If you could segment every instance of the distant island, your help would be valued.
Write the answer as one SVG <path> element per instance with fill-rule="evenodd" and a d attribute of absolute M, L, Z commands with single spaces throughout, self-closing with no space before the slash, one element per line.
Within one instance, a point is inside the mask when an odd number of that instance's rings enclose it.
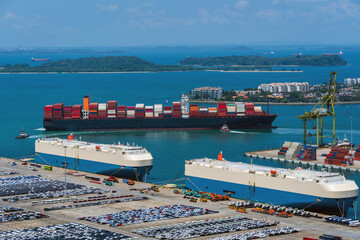
<path fill-rule="evenodd" d="M 165 71 L 191 71 L 195 69 L 190 66 L 168 65 L 159 65 L 139 58 L 134 56 L 108 56 L 104 57 L 93 57 L 79 58 L 74 60 L 70 59 L 59 60 L 51 62 L 44 63 L 39 66 L 30 66 L 27 64 L 18 64 L 12 65 L 8 64 L 1 67 L 0 72 L 10 72 L 14 73 L 19 72 L 133 72 L 137 71 L 142 72 L 152 71 L 150 72 Z"/>
<path fill-rule="evenodd" d="M 232 56 L 206 57 L 205 58 L 189 57 L 179 61 L 179 64 L 185 66 L 343 66 L 348 64 L 341 56 L 337 55 L 302 55 L 286 57 L 272 57 L 249 55 L 251 56 L 238 56 L 234 55 Z"/>

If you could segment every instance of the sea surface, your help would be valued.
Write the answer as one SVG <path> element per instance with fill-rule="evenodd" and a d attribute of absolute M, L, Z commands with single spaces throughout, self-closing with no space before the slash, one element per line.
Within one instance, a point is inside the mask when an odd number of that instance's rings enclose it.
<path fill-rule="evenodd" d="M 82 96 L 89 95 L 92 102 L 105 102 L 116 99 L 120 104 L 131 105 L 138 103 L 152 104 L 159 103 L 168 104 L 179 99 L 180 95 L 196 87 L 209 86 L 220 86 L 226 90 L 256 87 L 262 83 L 298 81 L 306 81 L 313 85 L 328 82 L 330 71 L 338 71 L 337 79 L 341 82 L 347 77 L 360 77 L 360 50 L 347 50 L 343 56 L 350 66 L 334 67 L 300 67 L 304 72 L 264 73 L 251 72 L 243 73 L 197 72 L 130 73 L 86 74 L 0 74 L 0 156 L 18 158 L 34 155 L 34 142 L 38 137 L 49 136 L 67 137 L 67 132 L 45 132 L 42 127 L 43 105 L 62 102 L 66 105 L 82 104 Z M 184 183 L 184 160 L 203 157 L 216 158 L 219 151 L 223 151 L 225 158 L 231 161 L 251 162 L 249 158 L 242 157 L 244 152 L 274 148 L 278 148 L 286 141 L 302 141 L 302 122 L 295 117 L 310 110 L 313 106 L 270 106 L 270 113 L 275 113 L 279 115 L 273 124 L 279 128 L 268 131 L 235 131 L 224 133 L 216 130 L 208 131 L 136 131 L 101 132 L 76 132 L 75 136 L 81 136 L 83 140 L 104 143 L 127 142 L 145 146 L 154 156 L 154 166 L 147 181 L 158 183 Z M 193 48 L 167 48 L 135 48 L 125 49 L 124 55 L 133 55 L 161 64 L 176 64 L 178 60 L 188 56 L 206 57 L 211 56 L 261 54 L 275 50 L 275 56 L 288 56 L 300 51 L 295 49 L 259 48 L 244 51 L 228 48 L 205 47 Z M 360 144 L 360 105 L 337 105 L 336 110 L 336 136 L 342 139 L 345 135 L 356 144 Z M 42 54 L 0 54 L 0 65 L 11 63 L 31 63 L 31 57 L 57 59 L 105 55 L 100 53 L 90 55 L 74 53 L 56 53 Z M 297 166 L 263 160 L 254 159 L 252 163 L 276 167 L 293 168 Z M 15 140 L 22 127 L 30 134 L 30 138 L 23 140 Z M 360 187 L 360 174 L 345 172 L 346 178 L 355 180 Z M 319 49 L 301 50 L 303 54 L 321 54 L 325 50 Z M 326 52 L 338 52 L 340 49 L 327 49 Z M 350 210 L 349 214 L 353 217 L 354 211 Z M 360 207 L 357 214 L 360 215 Z"/>

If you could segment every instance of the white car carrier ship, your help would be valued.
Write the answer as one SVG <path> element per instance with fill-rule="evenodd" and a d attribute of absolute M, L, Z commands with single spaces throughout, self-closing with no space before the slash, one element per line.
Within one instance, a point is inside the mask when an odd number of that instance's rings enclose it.
<path fill-rule="evenodd" d="M 153 164 L 153 156 L 145 148 L 133 145 L 112 144 L 101 144 L 91 143 L 74 139 L 73 135 L 69 135 L 68 139 L 52 138 L 47 138 L 37 139 L 35 142 L 35 157 L 37 162 L 54 166 L 61 167 L 66 163 L 69 169 L 108 175 L 112 175 L 124 178 L 129 178 L 137 180 L 142 180 L 151 171 Z"/>
<path fill-rule="evenodd" d="M 218 160 L 203 158 L 186 161 L 185 166 L 185 183 L 187 188 L 199 191 L 203 191 L 221 194 L 227 194 L 231 197 L 269 203 L 315 211 L 345 215 L 350 207 L 352 207 L 358 196 L 359 189 L 355 182 L 351 180 L 346 180 L 344 176 L 338 173 L 322 172 L 300 169 L 290 170 L 273 168 L 223 160 Z"/>

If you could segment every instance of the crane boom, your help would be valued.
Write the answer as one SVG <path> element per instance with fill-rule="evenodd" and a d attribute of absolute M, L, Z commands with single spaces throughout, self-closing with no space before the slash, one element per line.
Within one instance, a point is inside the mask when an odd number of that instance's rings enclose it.
<path fill-rule="evenodd" d="M 335 144 L 335 111 L 334 106 L 336 90 L 336 80 L 337 72 L 331 72 L 330 75 L 328 90 L 327 92 L 315 106 L 308 112 L 306 112 L 302 115 L 296 117 L 304 122 L 304 144 L 306 144 L 309 137 L 317 136 L 317 145 L 319 146 L 323 144 L 323 138 L 328 137 L 332 137 L 332 143 Z M 312 124 L 312 125 L 316 130 L 316 134 L 308 133 L 307 128 L 308 122 Z M 332 127 L 327 126 L 323 118 L 326 117 L 332 117 Z M 330 135 L 324 135 L 324 125 L 330 131 Z M 313 123 L 314 120 L 316 120 L 316 124 Z"/>

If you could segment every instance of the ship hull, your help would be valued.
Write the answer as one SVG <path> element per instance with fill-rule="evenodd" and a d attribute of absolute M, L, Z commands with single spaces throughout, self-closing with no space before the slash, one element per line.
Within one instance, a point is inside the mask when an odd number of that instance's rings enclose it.
<path fill-rule="evenodd" d="M 130 179 L 141 181 L 145 180 L 151 169 L 152 169 L 152 165 L 146 166 L 124 166 L 120 165 L 101 162 L 75 158 L 70 157 L 66 157 L 57 155 L 36 152 L 35 157 L 35 161 L 39 163 L 45 164 L 58 167 L 62 167 L 66 160 L 67 165 L 67 169 L 89 172 L 98 174 L 107 175 Z"/>
<path fill-rule="evenodd" d="M 67 120 L 59 119 L 43 120 L 44 128 L 48 131 L 71 131 L 94 130 L 161 130 L 184 129 L 219 129 L 226 123 L 230 129 L 266 129 L 273 128 L 272 123 L 278 115 L 272 115 L 254 115 L 243 117 L 229 117 L 179 118 L 134 118 L 112 119 L 91 119 Z"/>
<path fill-rule="evenodd" d="M 352 207 L 356 197 L 340 198 L 328 198 L 279 190 L 260 187 L 252 185 L 235 183 L 191 176 L 185 176 L 185 186 L 190 189 L 215 193 L 220 194 L 226 194 L 232 197 L 241 199 L 261 202 L 268 203 L 290 207 L 302 209 L 309 211 L 340 215 L 346 215 L 350 207 Z"/>

